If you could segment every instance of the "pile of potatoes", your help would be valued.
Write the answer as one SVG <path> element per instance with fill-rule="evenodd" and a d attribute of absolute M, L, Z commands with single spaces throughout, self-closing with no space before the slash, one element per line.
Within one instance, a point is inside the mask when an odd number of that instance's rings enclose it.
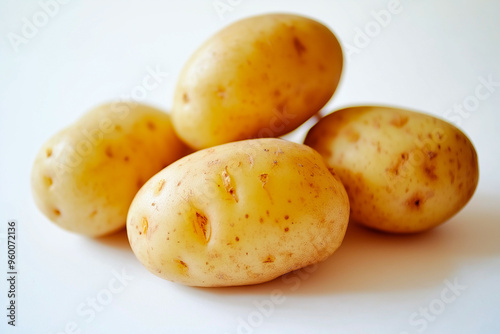
<path fill-rule="evenodd" d="M 341 245 L 350 219 L 373 229 L 394 233 L 411 233 L 424 231 L 443 223 L 465 206 L 472 196 L 478 183 L 478 164 L 476 152 L 468 137 L 451 124 L 427 114 L 381 106 L 358 106 L 335 111 L 321 119 L 311 128 L 302 145 L 277 138 L 294 130 L 321 110 L 335 92 L 342 72 L 343 54 L 337 38 L 326 26 L 314 20 L 297 15 L 269 14 L 244 19 L 225 28 L 204 43 L 187 62 L 178 79 L 171 114 L 134 102 L 106 104 L 94 109 L 47 141 L 37 155 L 32 171 L 32 185 L 35 202 L 49 219 L 64 229 L 92 237 L 102 236 L 126 227 L 132 250 L 147 269 L 164 279 L 194 286 L 226 286 L 255 284 L 271 280 L 286 273 L 326 259 Z"/>

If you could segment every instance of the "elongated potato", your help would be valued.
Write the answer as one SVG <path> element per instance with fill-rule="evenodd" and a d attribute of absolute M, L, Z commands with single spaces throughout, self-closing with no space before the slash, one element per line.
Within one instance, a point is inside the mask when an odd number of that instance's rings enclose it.
<path fill-rule="evenodd" d="M 329 101 L 337 86 L 341 75 L 343 60 L 342 50 L 334 34 L 324 25 L 311 19 L 297 15 L 277 14 L 268 14 L 241 20 L 223 29 L 208 40 L 194 53 L 184 67 L 178 80 L 175 92 L 172 113 L 173 124 L 180 137 L 193 148 L 199 149 L 234 141 L 251 138 L 278 137 L 291 131 L 296 128 L 321 109 Z"/>
<path fill-rule="evenodd" d="M 35 202 L 43 213 L 52 221 L 61 227 L 70 231 L 90 236 L 101 236 L 115 231 L 124 227 L 129 206 L 137 191 L 150 177 L 170 163 L 187 154 L 187 148 L 174 133 L 168 114 L 144 105 L 119 103 L 103 105 L 90 111 L 75 123 L 49 139 L 41 148 L 35 160 L 32 170 L 32 185 Z"/>
<path fill-rule="evenodd" d="M 345 186 L 350 198 L 352 218 L 366 226 L 385 231 L 399 233 L 419 232 L 432 228 L 444 222 L 460 210 L 472 197 L 478 182 L 478 163 L 476 151 L 467 136 L 454 126 L 432 116 L 397 108 L 360 106 L 337 111 L 321 119 L 308 133 L 304 142 L 323 155 L 329 167 L 334 168 Z"/>
<path fill-rule="evenodd" d="M 343 239 L 348 221 L 349 205 L 347 195 L 342 185 L 327 168 L 319 154 L 307 146 L 276 139 L 255 139 L 226 144 L 196 152 L 172 164 L 151 178 L 139 191 L 130 208 L 127 223 L 129 241 L 136 256 L 151 272 L 165 279 L 193 286 L 226 286 L 254 284 L 264 282 L 291 271 L 325 259 L 337 249 Z"/>

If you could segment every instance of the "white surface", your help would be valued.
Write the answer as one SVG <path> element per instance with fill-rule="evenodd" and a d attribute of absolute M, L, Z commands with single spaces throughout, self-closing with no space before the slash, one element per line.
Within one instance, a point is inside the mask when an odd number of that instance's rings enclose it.
<path fill-rule="evenodd" d="M 0 332 L 5 333 L 346 333 L 500 333 L 500 210 L 499 108 L 500 104 L 500 1 L 403 1 L 398 14 L 392 14 L 388 23 L 361 45 L 357 29 L 377 29 L 372 11 L 387 9 L 391 1 L 278 1 L 220 0 L 233 8 L 220 17 L 210 1 L 68 1 L 15 52 L 9 40 L 9 32 L 21 35 L 25 17 L 30 21 L 43 10 L 38 1 L 1 0 L 0 5 L 0 184 L 0 269 L 6 273 L 6 224 L 8 219 L 18 220 L 18 316 L 16 329 L 7 325 L 6 311 L 1 312 Z M 125 232 L 100 240 L 88 239 L 62 231 L 46 219 L 35 207 L 30 192 L 29 175 L 34 156 L 43 142 L 96 104 L 129 96 L 148 74 L 149 68 L 164 72 L 156 89 L 149 91 L 143 101 L 166 110 L 170 108 L 175 81 L 184 62 L 203 40 L 232 21 L 255 14 L 276 11 L 302 13 L 326 23 L 337 35 L 344 47 L 360 45 L 359 53 L 347 57 L 341 85 L 324 112 L 355 104 L 389 104 L 423 111 L 443 117 L 455 105 L 479 101 L 473 111 L 461 115 L 452 112 L 447 118 L 457 120 L 476 146 L 480 163 L 480 182 L 474 197 L 466 208 L 444 225 L 428 233 L 412 236 L 389 236 L 350 226 L 343 247 L 323 264 L 259 286 L 219 289 L 205 289 L 185 287 L 159 279 L 145 270 L 130 251 Z M 5 310 L 7 287 L 5 279 L 0 280 L 0 309 Z M 92 315 L 88 301 L 97 297 L 106 304 Z M 113 277 L 123 270 L 134 278 L 121 286 Z M 486 97 L 480 81 L 489 77 L 496 83 Z M 454 282 L 466 288 L 453 293 L 446 285 Z M 483 99 L 473 100 L 478 88 Z M 429 307 L 431 312 L 426 320 L 423 314 Z M 299 139 L 306 129 L 291 137 Z"/>

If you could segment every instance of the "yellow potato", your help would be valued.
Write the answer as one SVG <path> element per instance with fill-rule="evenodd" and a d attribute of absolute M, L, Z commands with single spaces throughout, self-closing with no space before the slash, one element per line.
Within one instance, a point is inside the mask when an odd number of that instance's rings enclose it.
<path fill-rule="evenodd" d="M 428 115 L 396 108 L 360 106 L 337 111 L 321 119 L 308 133 L 305 143 L 318 151 L 325 159 L 328 166 L 334 169 L 347 190 L 351 205 L 351 218 L 369 227 L 387 232 L 404 233 L 424 231 L 444 222 L 460 210 L 472 197 L 478 182 L 478 162 L 476 152 L 470 140 L 458 129 L 449 123 Z"/>
<path fill-rule="evenodd" d="M 325 26 L 311 19 L 295 15 L 272 14 L 252 17 L 237 22 L 220 31 L 202 45 L 191 57 L 184 67 L 176 86 L 172 114 L 173 124 L 179 136 L 193 148 L 199 149 L 234 141 L 251 138 L 277 137 L 292 131 L 321 109 L 329 101 L 337 86 L 341 75 L 343 60 L 342 50 L 334 34 Z"/>
<path fill-rule="evenodd" d="M 348 221 L 349 205 L 347 195 L 342 185 L 327 168 L 319 154 L 307 146 L 276 139 L 254 139 L 222 145 L 196 152 L 177 161 L 154 176 L 141 188 L 131 205 L 127 221 L 128 237 L 134 253 L 148 270 L 165 279 L 193 286 L 228 286 L 254 284 L 267 281 L 293 270 L 324 260 L 338 248 L 343 239 Z"/>
<path fill-rule="evenodd" d="M 147 106 L 134 104 L 117 103 L 103 105 L 87 113 L 74 124 L 58 133 L 47 141 L 40 150 L 33 165 L 31 182 L 35 201 L 42 212 L 52 221 L 61 227 L 70 231 L 90 236 L 101 236 L 115 231 L 124 227 L 129 206 L 133 198 L 139 189 L 150 177 L 170 163 L 187 154 L 187 148 L 175 134 L 168 114 Z"/>

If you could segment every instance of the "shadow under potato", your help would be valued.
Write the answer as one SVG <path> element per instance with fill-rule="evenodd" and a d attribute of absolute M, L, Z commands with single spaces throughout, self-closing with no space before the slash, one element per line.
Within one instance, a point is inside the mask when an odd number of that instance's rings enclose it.
<path fill-rule="evenodd" d="M 127 232 L 125 228 L 122 229 L 112 234 L 96 238 L 93 239 L 98 242 L 107 246 L 132 251 L 128 240 Z"/>

